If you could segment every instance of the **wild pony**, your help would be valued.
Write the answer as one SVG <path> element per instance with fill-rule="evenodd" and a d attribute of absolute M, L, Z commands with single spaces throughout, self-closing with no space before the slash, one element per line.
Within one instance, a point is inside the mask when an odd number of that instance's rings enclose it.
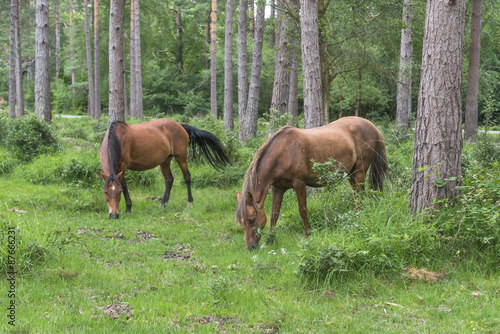
<path fill-rule="evenodd" d="M 237 192 L 237 198 L 238 202 L 235 213 L 236 222 L 243 226 L 246 245 L 249 250 L 257 249 L 261 235 L 260 230 L 264 229 L 267 221 L 266 215 L 263 209 L 266 196 L 270 188 L 272 189 L 272 209 L 270 223 L 270 231 L 274 228 L 278 219 L 284 193 L 291 188 L 295 190 L 298 202 L 300 216 L 303 220 L 304 238 L 312 232 L 307 215 L 306 186 L 313 187 L 321 187 L 317 179 L 318 174 L 313 170 L 313 161 L 322 163 L 332 158 L 348 173 L 350 184 L 355 191 L 363 190 L 366 174 L 371 165 L 369 181 L 374 189 L 383 190 L 383 182 L 387 167 L 385 147 L 381 133 L 374 124 L 367 120 L 359 117 L 345 117 L 326 125 L 311 129 L 300 129 L 292 127 L 283 127 L 266 141 L 258 150 L 246 173 L 243 186 L 242 193 Z"/>
<path fill-rule="evenodd" d="M 101 175 L 105 182 L 104 187 L 105 199 L 108 205 L 110 218 L 119 218 L 119 205 L 122 191 L 126 202 L 126 212 L 130 212 L 132 204 L 125 179 L 125 170 L 145 171 L 160 166 L 165 182 L 166 189 L 161 202 L 161 206 L 167 206 L 174 178 L 171 171 L 170 164 L 174 157 L 182 172 L 188 193 L 188 204 L 192 205 L 193 199 L 191 192 L 191 180 L 187 165 L 188 149 L 195 155 L 197 149 L 205 156 L 209 163 L 217 169 L 228 163 L 229 160 L 219 141 L 212 133 L 184 124 L 180 124 L 172 120 L 165 118 L 138 124 L 129 124 L 117 121 L 111 124 L 104 137 L 100 150 L 100 158 L 103 171 Z"/>

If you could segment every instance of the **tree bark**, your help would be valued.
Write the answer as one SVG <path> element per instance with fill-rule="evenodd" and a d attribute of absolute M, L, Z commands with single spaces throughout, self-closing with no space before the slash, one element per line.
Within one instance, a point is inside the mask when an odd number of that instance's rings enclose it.
<path fill-rule="evenodd" d="M 124 0 L 112 0 L 110 6 L 109 35 L 109 120 L 110 124 L 115 121 L 125 121 L 124 100 L 124 91 L 125 87 L 124 80 L 124 32 L 123 28 L 124 14 Z"/>
<path fill-rule="evenodd" d="M 10 119 L 15 119 L 16 115 L 16 25 L 17 17 L 18 5 L 16 0 L 11 0 L 10 27 L 9 50 L 9 115 L 8 113 Z"/>
<path fill-rule="evenodd" d="M 265 2 L 261 0 L 258 0 L 257 5 L 257 10 L 255 30 L 253 55 L 252 60 L 252 66 L 249 90 L 249 94 L 245 116 L 245 128 L 239 132 L 243 131 L 243 139 L 245 142 L 248 138 L 255 137 L 257 131 L 258 119 L 258 107 L 260 86 L 262 63 L 262 54 L 264 30 L 265 14 Z"/>
<path fill-rule="evenodd" d="M 300 39 L 296 33 L 290 33 L 289 39 L 290 43 L 290 58 L 291 62 L 290 75 L 290 88 L 288 106 L 288 111 L 292 117 L 291 124 L 295 124 L 298 119 L 298 76 L 299 58 L 298 54 Z M 299 16 L 299 0 L 290 0 L 291 8 L 294 12 L 295 15 Z"/>
<path fill-rule="evenodd" d="M 238 29 L 238 106 L 239 128 L 244 130 L 245 126 L 244 122 L 247 104 L 248 90 L 247 45 L 247 15 L 248 5 L 247 0 L 240 0 L 239 6 Z M 240 141 L 244 141 L 244 131 L 239 131 L 239 137 Z"/>
<path fill-rule="evenodd" d="M 209 11 L 207 15 L 207 18 L 205 32 L 205 70 L 210 70 L 211 68 L 210 62 L 211 34 L 211 12 Z"/>
<path fill-rule="evenodd" d="M 355 116 L 360 116 L 361 99 L 362 87 L 362 72 L 361 68 L 362 67 L 358 68 L 358 88 L 357 95 L 355 112 Z"/>
<path fill-rule="evenodd" d="M 59 87 L 60 69 L 60 15 L 60 9 L 58 4 L 56 1 L 55 8 L 56 17 L 55 32 L 56 41 L 55 50 L 55 59 L 56 63 L 55 64 L 56 68 L 55 79 L 56 89 L 60 88 Z"/>
<path fill-rule="evenodd" d="M 255 19 L 254 4 L 254 0 L 250 0 L 248 1 L 249 15 L 249 35 L 251 39 L 254 39 L 255 31 Z"/>
<path fill-rule="evenodd" d="M 423 47 L 421 78 L 416 121 L 414 154 L 413 161 L 413 176 L 411 194 L 411 207 L 413 212 L 420 212 L 427 208 L 436 207 L 443 199 L 451 199 L 460 192 L 455 188 L 461 184 L 461 157 L 462 145 L 461 120 L 462 98 L 461 94 L 464 42 L 465 12 L 466 0 L 450 0 L 448 1 L 428 1 L 427 6 Z"/>
<path fill-rule="evenodd" d="M 464 139 L 470 141 L 474 139 L 477 133 L 478 123 L 478 95 L 479 73 L 480 47 L 481 24 L 482 12 L 482 0 L 473 0 L 471 27 L 471 40 L 469 62 L 468 85 L 466 101 L 465 124 Z"/>
<path fill-rule="evenodd" d="M 88 96 L 88 108 L 87 115 L 92 118 L 96 117 L 95 116 L 94 105 L 95 104 L 93 71 L 92 60 L 92 56 L 90 36 L 90 28 L 88 10 L 88 0 L 84 0 L 84 9 L 85 31 L 86 49 L 87 69 L 88 85 L 89 89 Z"/>
<path fill-rule="evenodd" d="M 36 38 L 35 61 L 35 112 L 38 118 L 50 124 L 52 119 L 50 91 L 49 44 L 49 0 L 36 0 Z"/>
<path fill-rule="evenodd" d="M 290 73 L 289 69 L 291 65 L 289 38 L 288 34 L 291 26 L 289 21 L 282 9 L 284 8 L 284 0 L 278 0 L 277 21 L 277 26 L 276 41 L 277 47 L 275 57 L 275 71 L 271 104 L 271 114 L 269 122 L 269 132 L 272 132 L 275 122 L 272 112 L 275 111 L 280 115 L 288 112 L 288 107 L 290 87 Z"/>
<path fill-rule="evenodd" d="M 320 65 L 321 73 L 322 101 L 323 124 L 327 124 L 330 122 L 329 115 L 329 107 L 331 83 L 335 79 L 336 75 L 335 69 L 330 67 L 331 66 L 327 50 L 327 36 L 326 27 L 328 23 L 326 13 L 331 0 L 323 1 L 325 0 L 318 0 L 318 12 L 319 34 Z"/>
<path fill-rule="evenodd" d="M 225 39 L 225 49 L 224 92 L 224 128 L 234 132 L 233 104 L 233 72 L 232 49 L 232 45 L 233 35 L 232 31 L 233 21 L 234 5 L 233 0 L 227 0 L 226 5 Z M 240 133 L 242 130 L 240 127 Z"/>
<path fill-rule="evenodd" d="M 180 6 L 176 11 L 176 15 L 175 17 L 176 21 L 177 37 L 178 40 L 176 58 L 177 66 L 177 70 L 179 74 L 184 72 L 183 67 L 183 45 L 184 47 L 183 40 L 182 18 L 182 14 Z"/>
<path fill-rule="evenodd" d="M 134 38 L 135 46 L 135 58 L 136 62 L 135 69 L 136 73 L 135 77 L 136 83 L 136 101 L 135 99 L 136 107 L 136 117 L 143 121 L 143 97 L 142 74 L 142 65 L 141 48 L 140 25 L 140 0 L 134 0 L 135 10 L 134 8 L 135 22 L 135 40 Z"/>
<path fill-rule="evenodd" d="M 137 118 L 136 107 L 136 73 L 135 68 L 136 64 L 135 51 L 135 0 L 131 0 L 130 33 L 130 65 L 129 88 L 130 94 L 129 92 L 130 104 L 129 102 L 130 117 Z"/>
<path fill-rule="evenodd" d="M 95 83 L 94 87 L 95 91 L 95 102 L 94 109 L 95 113 L 94 115 L 95 119 L 100 119 L 101 115 L 101 107 L 100 71 L 100 36 L 99 13 L 99 0 L 94 0 L 94 77 Z"/>
<path fill-rule="evenodd" d="M 75 52 L 75 29 L 73 20 L 74 18 L 73 2 L 71 0 L 69 1 L 70 5 L 70 56 L 71 68 L 72 88 L 73 102 L 74 104 L 75 87 L 76 83 Z"/>
<path fill-rule="evenodd" d="M 217 113 L 217 97 L 216 74 L 216 31 L 217 9 L 217 0 L 211 0 L 211 60 L 211 114 L 216 120 L 218 116 Z"/>
<path fill-rule="evenodd" d="M 320 63 L 319 44 L 318 11 L 316 0 L 300 0 L 301 8 L 301 14 L 300 18 L 301 24 L 303 73 L 304 113 L 304 127 L 307 129 L 317 127 L 323 124 L 321 77 Z"/>
<path fill-rule="evenodd" d="M 399 79 L 397 83 L 397 98 L 396 121 L 397 130 L 404 132 L 408 131 L 409 123 L 409 117 L 411 113 L 411 86 L 412 66 L 411 62 L 412 58 L 412 31 L 413 9 L 413 0 L 404 0 L 403 13 L 403 19 L 404 27 L 401 32 L 400 62 L 399 69 Z"/>
<path fill-rule="evenodd" d="M 16 93 L 17 115 L 19 117 L 24 116 L 25 112 L 24 105 L 23 78 L 22 67 L 21 40 L 20 32 L 21 28 L 20 20 L 21 10 L 21 0 L 17 0 L 18 6 L 17 14 L 16 31 Z"/>
<path fill-rule="evenodd" d="M 269 37 L 269 48 L 272 49 L 274 48 L 275 42 L 275 36 L 274 25 L 273 27 L 272 25 L 271 30 Z M 270 19 L 273 20 L 275 19 L 275 1 L 277 0 L 271 0 L 270 5 Z"/>

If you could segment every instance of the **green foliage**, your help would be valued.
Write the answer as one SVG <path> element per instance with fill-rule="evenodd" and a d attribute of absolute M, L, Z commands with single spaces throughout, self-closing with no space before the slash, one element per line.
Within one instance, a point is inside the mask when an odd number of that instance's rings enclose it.
<path fill-rule="evenodd" d="M 19 160 L 15 158 L 11 152 L 10 152 L 5 148 L 1 146 L 0 147 L 0 175 L 9 173 L 13 168 L 19 164 Z"/>
<path fill-rule="evenodd" d="M 161 175 L 157 167 L 146 171 L 141 171 L 141 172 L 129 170 L 126 171 L 126 181 L 128 186 L 132 185 L 133 186 L 148 187 L 152 185 L 157 182 L 160 178 L 158 177 Z"/>
<path fill-rule="evenodd" d="M 19 118 L 17 118 L 9 122 L 7 133 L 5 140 L 5 144 L 15 155 L 19 159 L 23 161 L 29 161 L 42 154 L 53 152 L 57 151 L 60 147 L 56 134 L 50 126 L 46 123 L 37 119 L 35 115 L 30 115 Z"/>
<path fill-rule="evenodd" d="M 75 152 L 65 152 L 60 154 L 54 155 L 45 154 L 35 159 L 29 164 L 20 166 L 14 170 L 14 174 L 20 178 L 25 179 L 34 184 L 47 184 L 56 183 L 76 185 L 86 187 L 90 187 L 96 185 L 98 180 L 100 180 L 99 173 L 101 169 L 100 161 L 97 152 L 87 151 Z"/>

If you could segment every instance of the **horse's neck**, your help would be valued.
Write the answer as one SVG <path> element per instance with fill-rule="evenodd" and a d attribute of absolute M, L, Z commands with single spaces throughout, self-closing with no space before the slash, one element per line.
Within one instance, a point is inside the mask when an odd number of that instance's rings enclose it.
<path fill-rule="evenodd" d="M 255 180 L 254 190 L 253 193 L 254 199 L 257 204 L 259 208 L 263 209 L 264 203 L 268 193 L 271 186 L 270 182 L 257 174 Z"/>

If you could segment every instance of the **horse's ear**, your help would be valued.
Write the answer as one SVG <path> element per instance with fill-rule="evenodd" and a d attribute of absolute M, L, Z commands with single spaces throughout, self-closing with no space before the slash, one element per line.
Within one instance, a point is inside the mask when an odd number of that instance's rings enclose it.
<path fill-rule="evenodd" d="M 121 183 L 123 184 L 124 182 L 124 174 L 125 170 L 122 171 L 116 175 L 117 178 L 120 182 Z"/>
<path fill-rule="evenodd" d="M 108 179 L 109 175 L 110 174 L 107 175 L 101 171 L 100 170 L 100 174 L 102 178 L 106 181 Z"/>
<path fill-rule="evenodd" d="M 238 203 L 241 199 L 241 193 L 237 191 L 236 194 L 236 196 Z"/>
<path fill-rule="evenodd" d="M 249 191 L 247 191 L 246 205 L 247 204 L 249 206 L 253 206 L 254 201 L 252 193 Z"/>

